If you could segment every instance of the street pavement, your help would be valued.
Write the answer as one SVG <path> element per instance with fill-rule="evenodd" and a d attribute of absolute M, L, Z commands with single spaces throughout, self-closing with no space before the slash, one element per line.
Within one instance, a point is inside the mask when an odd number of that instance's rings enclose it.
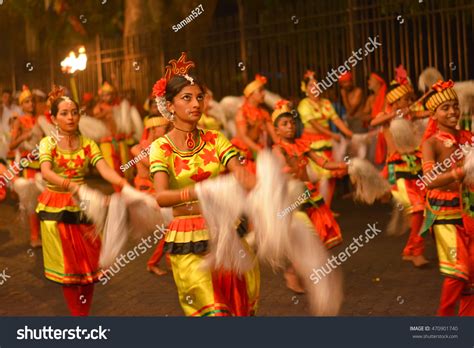
<path fill-rule="evenodd" d="M 426 238 L 426 255 L 430 262 L 429 266 L 418 270 L 408 262 L 401 260 L 401 252 L 408 235 L 397 237 L 386 236 L 385 228 L 388 222 L 391 208 L 386 203 L 369 206 L 355 203 L 349 199 L 336 198 L 332 208 L 341 215 L 337 219 L 341 227 L 344 238 L 343 244 L 330 251 L 337 255 L 353 242 L 353 238 L 363 235 L 368 226 L 374 224 L 382 232 L 366 242 L 340 266 L 344 279 L 344 301 L 340 316 L 430 316 L 436 313 L 442 279 L 438 272 L 435 247 L 431 237 Z M 42 249 L 31 249 L 28 243 L 28 231 L 27 222 L 18 211 L 16 202 L 10 198 L 0 204 L 0 276 L 0 316 L 63 316 L 69 314 L 59 285 L 46 280 L 43 275 Z M 159 277 L 146 271 L 146 263 L 153 250 L 149 249 L 146 253 L 127 264 L 104 285 L 96 284 L 91 316 L 181 316 L 182 312 L 178 303 L 177 292 L 171 274 Z M 286 288 L 281 272 L 274 273 L 267 265 L 261 265 L 261 298 L 258 316 L 309 316 L 308 308 L 305 296 L 296 294 Z M 126 250 L 132 249 L 139 241 L 129 241 Z M 93 186 L 104 188 L 104 184 L 93 179 Z"/>

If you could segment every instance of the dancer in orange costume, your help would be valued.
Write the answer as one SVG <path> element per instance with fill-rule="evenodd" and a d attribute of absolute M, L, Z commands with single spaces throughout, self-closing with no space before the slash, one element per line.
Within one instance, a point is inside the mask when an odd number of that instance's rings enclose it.
<path fill-rule="evenodd" d="M 108 165 L 121 175 L 125 176 L 121 168 L 122 164 L 128 163 L 128 159 L 125 160 L 123 153 L 128 151 L 128 147 L 124 150 L 125 138 L 125 134 L 118 134 L 116 121 L 114 117 L 113 110 L 114 106 L 118 105 L 117 101 L 114 95 L 116 90 L 107 82 L 105 82 L 99 91 L 100 100 L 93 110 L 93 116 L 102 121 L 107 128 L 110 135 L 101 139 L 99 145 L 104 158 Z M 114 186 L 115 191 L 120 191 L 120 187 Z"/>
<path fill-rule="evenodd" d="M 310 182 L 306 171 L 306 167 L 310 159 L 314 161 L 322 168 L 332 171 L 334 177 L 339 177 L 347 173 L 347 165 L 344 163 L 329 162 L 325 157 L 318 155 L 316 151 L 310 148 L 310 142 L 302 139 L 295 138 L 296 132 L 296 124 L 289 105 L 289 101 L 282 100 L 278 102 L 272 115 L 272 119 L 276 133 L 280 140 L 273 148 L 273 152 L 285 161 L 286 165 L 284 170 L 295 178 L 304 182 L 307 188 L 304 194 L 305 201 L 303 208 L 310 218 L 321 240 L 328 249 L 332 248 L 342 243 L 342 237 L 339 225 L 334 218 L 333 214 L 325 203 L 323 198 L 319 193 L 316 185 Z M 303 289 L 292 267 L 290 267 L 285 273 L 288 288 L 296 292 L 303 292 Z"/>
<path fill-rule="evenodd" d="M 31 138 L 33 127 L 35 126 L 37 119 L 35 112 L 35 105 L 32 93 L 27 86 L 23 86 L 23 89 L 19 97 L 19 103 L 24 114 L 18 118 L 12 123 L 11 134 L 10 150 L 17 150 L 20 152 L 21 158 L 18 162 L 21 168 L 21 176 L 27 179 L 33 180 L 39 171 L 38 151 L 35 149 L 31 151 L 25 149 L 24 142 Z M 30 237 L 30 245 L 33 247 L 41 247 L 40 230 L 40 226 L 37 214 L 33 213 L 29 215 Z"/>
<path fill-rule="evenodd" d="M 394 140 L 396 136 L 405 138 L 398 142 L 407 147 L 406 138 L 410 134 L 392 134 L 390 127 L 392 120 L 398 115 L 404 115 L 409 125 L 412 114 L 408 108 L 414 102 L 414 90 L 402 65 L 396 69 L 396 78 L 390 85 L 386 98 L 386 111 L 378 114 L 371 122 L 371 126 L 382 125 L 383 135 L 387 145 L 386 176 L 392 186 L 392 194 L 410 217 L 410 235 L 402 254 L 402 259 L 413 263 L 417 268 L 429 263 L 424 256 L 424 238 L 419 235 L 420 229 L 423 223 L 423 216 L 425 196 L 425 187 L 417 183 L 422 173 L 421 156 L 421 151 L 414 146 L 409 149 L 398 148 Z"/>
<path fill-rule="evenodd" d="M 425 105 L 433 113 L 424 135 L 422 146 L 424 179 L 427 183 L 428 192 L 426 201 L 425 218 L 422 233 L 430 231 L 434 234 L 438 255 L 440 272 L 445 278 L 442 288 L 440 303 L 437 314 L 441 316 L 450 316 L 455 315 L 455 309 L 460 300 L 460 315 L 473 314 L 472 287 L 472 242 L 474 235 L 473 225 L 469 222 L 465 209 L 471 206 L 471 193 L 469 188 L 464 188 L 464 195 L 462 182 L 466 172 L 462 166 L 464 158 L 462 145 L 473 145 L 473 136 L 472 132 L 456 129 L 460 115 L 458 98 L 454 90 L 452 81 L 444 82 L 440 80 L 434 85 L 425 100 Z M 471 296 L 461 296 L 466 292 L 471 291 Z M 466 203 L 463 203 L 463 197 L 468 194 Z"/>
<path fill-rule="evenodd" d="M 232 140 L 232 144 L 236 147 L 245 159 L 245 166 L 250 172 L 255 173 L 255 162 L 258 152 L 268 146 L 269 136 L 275 144 L 278 140 L 274 131 L 269 113 L 261 106 L 263 104 L 265 95 L 264 86 L 267 82 L 266 77 L 257 74 L 254 81 L 250 82 L 245 88 L 243 93 L 245 98 L 244 102 L 236 116 L 237 136 Z"/>

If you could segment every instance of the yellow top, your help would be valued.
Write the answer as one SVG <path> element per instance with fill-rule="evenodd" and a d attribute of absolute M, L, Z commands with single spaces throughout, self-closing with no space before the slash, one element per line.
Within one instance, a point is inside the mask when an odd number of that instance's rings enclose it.
<path fill-rule="evenodd" d="M 320 103 L 316 103 L 312 101 L 308 98 L 304 98 L 298 105 L 298 112 L 306 129 L 315 131 L 314 130 L 309 121 L 315 120 L 322 126 L 329 129 L 329 120 L 340 119 L 334 108 L 330 100 L 323 98 L 320 99 Z"/>
<path fill-rule="evenodd" d="M 158 172 L 165 172 L 169 175 L 170 185 L 170 189 L 177 189 L 186 187 L 215 176 L 224 171 L 230 159 L 238 155 L 237 151 L 225 136 L 217 131 L 199 129 L 199 139 L 194 149 L 189 151 L 182 151 L 178 149 L 167 135 L 159 138 L 152 143 L 150 151 L 150 172 L 151 176 Z"/>
<path fill-rule="evenodd" d="M 95 166 L 99 160 L 104 158 L 97 144 L 92 140 L 81 135 L 79 137 L 80 145 L 78 149 L 73 151 L 70 151 L 62 149 L 57 145 L 57 140 L 50 136 L 44 137 L 41 141 L 39 146 L 40 154 L 40 164 L 44 162 L 52 162 L 52 170 L 61 177 L 71 179 L 70 181 L 82 183 L 90 165 Z M 47 187 L 54 188 L 58 188 L 54 185 L 48 183 Z"/>

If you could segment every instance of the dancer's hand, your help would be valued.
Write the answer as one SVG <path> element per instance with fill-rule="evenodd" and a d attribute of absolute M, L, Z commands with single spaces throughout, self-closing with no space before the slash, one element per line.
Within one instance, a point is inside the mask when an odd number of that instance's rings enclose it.
<path fill-rule="evenodd" d="M 233 173 L 236 179 L 242 187 L 248 191 L 252 190 L 255 187 L 256 183 L 256 179 L 255 175 L 252 174 L 242 167 L 241 169 L 233 171 Z"/>

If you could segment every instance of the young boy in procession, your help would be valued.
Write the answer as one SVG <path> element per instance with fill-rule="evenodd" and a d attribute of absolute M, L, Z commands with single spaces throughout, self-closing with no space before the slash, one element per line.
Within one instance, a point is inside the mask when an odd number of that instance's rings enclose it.
<path fill-rule="evenodd" d="M 151 98 L 149 101 L 150 115 L 144 120 L 144 132 L 140 143 L 131 148 L 132 157 L 140 160 L 136 163 L 137 173 L 134 180 L 134 184 L 136 189 L 149 194 L 153 195 L 155 192 L 152 181 L 150 179 L 150 175 L 149 166 L 150 168 L 149 156 L 150 146 L 153 141 L 165 135 L 170 130 L 171 126 L 170 122 L 159 113 L 156 104 L 155 99 Z M 159 267 L 158 264 L 163 254 L 163 249 L 165 238 L 162 238 L 153 254 L 147 263 L 147 270 L 160 276 L 166 274 L 167 272 Z"/>
<path fill-rule="evenodd" d="M 412 114 L 409 108 L 414 101 L 414 90 L 403 67 L 399 66 L 396 70 L 396 78 L 391 83 L 386 98 L 386 107 L 384 112 L 378 114 L 371 122 L 371 126 L 382 125 L 383 134 L 387 145 L 387 153 L 386 164 L 383 173 L 392 186 L 392 195 L 410 217 L 410 235 L 402 254 L 402 260 L 411 261 L 417 268 L 429 263 L 424 256 L 424 239 L 418 234 L 423 223 L 423 217 L 425 194 L 425 187 L 417 182 L 422 173 L 421 154 L 415 141 L 415 135 L 410 121 Z M 401 130 L 397 131 L 394 126 L 398 126 Z"/>
<path fill-rule="evenodd" d="M 347 172 L 347 165 L 343 163 L 330 162 L 310 148 L 311 142 L 304 140 L 295 138 L 296 132 L 296 123 L 289 106 L 289 102 L 284 99 L 278 102 L 272 115 L 272 120 L 275 128 L 275 132 L 280 140 L 273 147 L 273 153 L 284 160 L 285 165 L 284 172 L 289 174 L 295 178 L 304 182 L 307 188 L 305 195 L 306 201 L 302 207 L 309 217 L 323 244 L 329 249 L 343 242 L 340 228 L 333 215 L 318 190 L 317 185 L 310 182 L 306 169 L 310 159 L 326 170 L 331 170 L 334 176 L 344 176 Z M 296 292 L 303 292 L 301 285 L 291 265 L 285 273 L 288 288 Z"/>
<path fill-rule="evenodd" d="M 22 91 L 19 97 L 19 103 L 23 114 L 19 117 L 13 120 L 11 131 L 11 141 L 9 147 L 11 151 L 18 151 L 21 157 L 16 166 L 20 165 L 21 169 L 20 176 L 26 179 L 34 180 L 36 173 L 40 172 L 39 158 L 36 149 L 30 151 L 25 148 L 25 142 L 31 138 L 33 129 L 37 122 L 35 103 L 33 94 L 27 86 L 23 86 Z M 36 213 L 29 214 L 30 238 L 30 245 L 35 248 L 41 246 L 40 229 L 40 223 Z"/>
<path fill-rule="evenodd" d="M 432 90 L 425 100 L 425 106 L 433 113 L 422 141 L 423 165 L 424 175 L 429 178 L 425 213 L 425 220 L 422 229 L 423 234 L 430 230 L 433 234 L 436 242 L 440 272 L 445 278 L 442 288 L 440 303 L 437 314 L 441 316 L 455 316 L 455 308 L 459 301 L 459 316 L 474 315 L 473 287 L 474 255 L 474 232 L 471 208 L 474 204 L 472 189 L 462 183 L 465 175 L 473 176 L 463 168 L 465 153 L 463 146 L 473 144 L 473 133 L 457 129 L 460 114 L 458 98 L 454 90 L 452 81 L 444 82 L 440 80 L 432 86 Z"/>

